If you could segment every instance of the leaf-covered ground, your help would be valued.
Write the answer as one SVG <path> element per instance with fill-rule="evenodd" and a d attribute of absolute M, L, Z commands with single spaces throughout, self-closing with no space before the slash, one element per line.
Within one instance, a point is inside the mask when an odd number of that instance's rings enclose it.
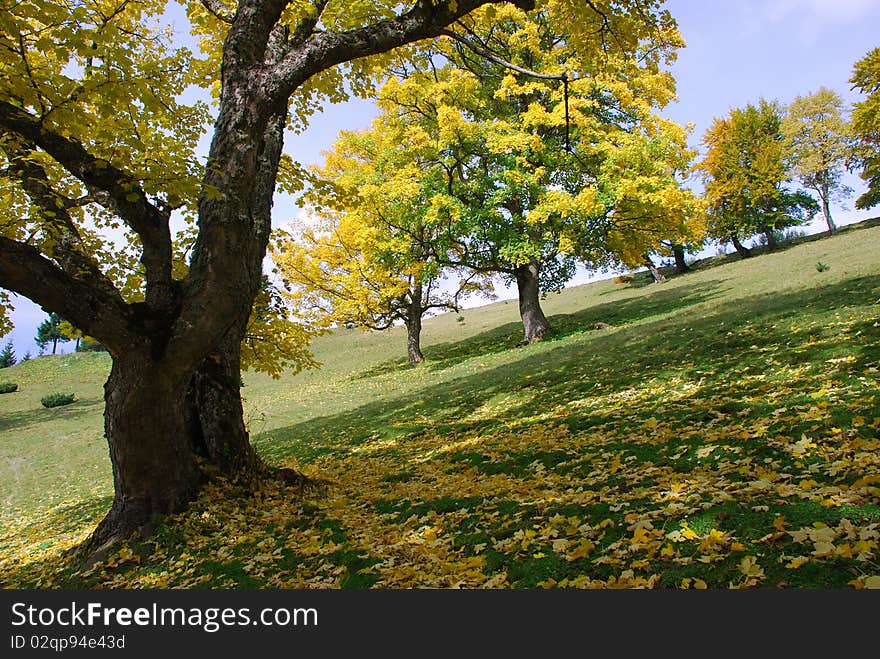
<path fill-rule="evenodd" d="M 243 391 L 261 421 L 254 443 L 270 461 L 291 465 L 328 482 L 323 492 L 301 492 L 271 482 L 255 493 L 224 484 L 209 488 L 188 512 L 164 522 L 150 541 L 125 546 L 87 572 L 76 573 L 60 554 L 86 536 L 109 505 L 106 483 L 61 503 L 3 516 L 0 563 L 3 587 L 200 588 L 867 588 L 880 587 L 880 270 L 876 260 L 880 227 L 742 262 L 697 271 L 662 285 L 620 290 L 607 282 L 590 304 L 551 317 L 557 332 L 551 342 L 510 349 L 517 328 L 506 325 L 433 346 L 426 364 L 411 369 L 394 360 L 343 373 L 331 367 L 298 383 L 253 381 Z M 812 268 L 818 254 L 833 267 L 823 274 Z M 311 406 L 311 416 L 284 411 Z"/>

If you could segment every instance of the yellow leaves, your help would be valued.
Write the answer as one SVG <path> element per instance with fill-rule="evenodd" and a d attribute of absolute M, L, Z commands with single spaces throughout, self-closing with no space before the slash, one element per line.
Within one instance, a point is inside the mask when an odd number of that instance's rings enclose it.
<path fill-rule="evenodd" d="M 786 569 L 797 569 L 810 561 L 809 557 L 802 556 L 798 556 L 791 559 L 785 566 Z"/>
<path fill-rule="evenodd" d="M 865 589 L 872 590 L 880 590 L 880 575 L 875 575 L 872 576 L 864 575 L 849 582 L 854 587 L 859 590 Z"/>
<path fill-rule="evenodd" d="M 706 590 L 708 587 L 705 581 L 701 579 L 697 578 L 683 578 L 679 585 L 679 588 L 687 590 L 688 589 Z"/>
<path fill-rule="evenodd" d="M 739 562 L 739 569 L 741 573 L 747 577 L 747 583 L 751 585 L 764 578 L 765 574 L 763 568 L 758 564 L 756 556 L 746 556 Z"/>
<path fill-rule="evenodd" d="M 565 560 L 569 562 L 585 558 L 595 549 L 595 544 L 589 540 L 583 540 L 564 555 Z"/>
<path fill-rule="evenodd" d="M 702 539 L 699 546 L 700 551 L 706 554 L 716 552 L 729 544 L 729 538 L 722 532 L 712 528 L 709 533 L 704 537 Z"/>
<path fill-rule="evenodd" d="M 699 538 L 699 535 L 693 530 L 685 523 L 682 523 L 682 527 L 681 536 L 686 540 L 693 540 Z"/>

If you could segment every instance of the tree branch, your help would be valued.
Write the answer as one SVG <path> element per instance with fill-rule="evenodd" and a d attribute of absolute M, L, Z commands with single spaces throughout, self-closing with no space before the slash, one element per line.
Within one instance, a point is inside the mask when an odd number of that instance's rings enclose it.
<path fill-rule="evenodd" d="M 435 3 L 429 0 L 418 0 L 410 10 L 397 16 L 358 29 L 345 32 L 316 34 L 307 42 L 291 42 L 289 51 L 276 65 L 270 77 L 275 89 L 273 94 L 278 100 L 287 99 L 294 90 L 312 75 L 342 63 L 358 58 L 383 53 L 409 43 L 439 36 L 447 26 L 483 5 L 490 4 L 492 0 L 464 0 Z M 510 0 L 512 4 L 526 11 L 534 10 L 535 0 Z"/>
<path fill-rule="evenodd" d="M 201 3 L 209 13 L 222 22 L 230 24 L 234 21 L 236 13 L 230 9 L 222 0 L 201 0 Z"/>
<path fill-rule="evenodd" d="M 134 178 L 106 161 L 92 156 L 81 143 L 45 127 L 40 120 L 29 113 L 0 99 L 0 126 L 45 151 L 66 170 L 85 185 L 94 198 L 114 212 L 140 237 L 143 247 L 142 262 L 145 266 L 147 289 L 147 304 L 154 308 L 167 308 L 173 304 L 171 271 L 172 255 L 169 215 L 152 204 Z"/>
<path fill-rule="evenodd" d="M 9 173 L 17 179 L 33 204 L 40 209 L 43 219 L 40 227 L 51 239 L 49 243 L 51 251 L 49 255 L 57 260 L 66 273 L 73 277 L 87 282 L 101 294 L 122 300 L 112 282 L 103 274 L 95 263 L 82 250 L 84 245 L 78 229 L 68 210 L 78 205 L 81 200 L 70 199 L 54 190 L 44 169 L 33 157 L 36 147 L 23 139 L 10 136 L 3 145 L 10 159 Z"/>
<path fill-rule="evenodd" d="M 551 80 L 567 82 L 570 81 L 567 73 L 559 74 L 545 74 L 516 65 L 502 58 L 486 48 L 449 29 L 445 29 L 440 32 L 441 36 L 446 36 L 463 45 L 476 54 L 507 69 L 532 77 L 539 79 Z"/>
<path fill-rule="evenodd" d="M 118 355 L 131 345 L 132 336 L 128 327 L 129 308 L 120 297 L 95 288 L 93 282 L 76 279 L 50 261 L 35 248 L 4 237 L 0 237 L 0 286 L 30 299 L 44 308 L 58 313 L 86 334 L 99 338 L 112 355 Z"/>

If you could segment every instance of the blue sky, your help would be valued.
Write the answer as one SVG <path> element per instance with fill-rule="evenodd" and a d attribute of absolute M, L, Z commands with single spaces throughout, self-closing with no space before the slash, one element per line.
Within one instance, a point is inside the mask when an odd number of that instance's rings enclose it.
<path fill-rule="evenodd" d="M 681 123 L 694 122 L 695 128 L 692 140 L 695 147 L 714 118 L 724 116 L 732 109 L 763 98 L 788 103 L 796 96 L 811 93 L 823 85 L 839 93 L 848 104 L 860 99 L 848 82 L 854 63 L 879 44 L 880 0 L 667 0 L 666 6 L 677 20 L 687 44 L 671 69 L 677 81 L 678 101 L 667 108 L 663 114 Z M 288 139 L 288 152 L 303 163 L 320 162 L 322 151 L 329 147 L 339 130 L 366 128 L 376 113 L 372 103 L 359 100 L 329 108 L 312 118 L 309 129 Z M 13 297 L 15 330 L 1 341 L 12 339 L 18 358 L 28 351 L 38 353 L 33 341 L 36 327 L 46 316 L 40 308 L 23 298 Z M 847 208 L 831 208 L 837 222 L 843 224 L 880 215 L 880 209 L 854 211 L 851 200 Z M 283 224 L 300 211 L 282 196 L 275 204 L 275 224 Z M 846 181 L 858 195 L 865 187 L 855 175 Z M 822 230 L 821 218 L 808 227 L 809 231 Z M 573 283 L 587 281 L 588 275 L 582 272 Z"/>

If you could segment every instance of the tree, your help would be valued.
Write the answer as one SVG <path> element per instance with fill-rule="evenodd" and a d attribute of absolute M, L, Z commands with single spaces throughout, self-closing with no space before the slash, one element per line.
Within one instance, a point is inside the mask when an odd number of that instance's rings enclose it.
<path fill-rule="evenodd" d="M 854 159 L 855 163 L 862 168 L 861 177 L 868 185 L 867 191 L 856 200 L 856 208 L 867 209 L 880 203 L 880 48 L 875 48 L 855 64 L 853 76 L 850 80 L 854 89 L 858 89 L 863 94 L 867 95 L 866 99 L 855 104 L 852 113 L 852 126 L 853 132 L 858 141 L 858 152 Z"/>
<path fill-rule="evenodd" d="M 477 44 L 453 39 L 440 54 L 450 63 L 440 68 L 432 58 L 411 62 L 384 86 L 377 102 L 383 111 L 356 157 L 370 169 L 370 182 L 397 206 L 369 210 L 389 225 L 430 227 L 429 255 L 438 265 L 469 269 L 479 275 L 499 275 L 517 286 L 525 343 L 542 340 L 550 326 L 539 304 L 541 295 L 562 288 L 574 272 L 577 259 L 598 267 L 616 259 L 642 262 L 644 251 L 657 245 L 660 235 L 685 233 L 685 208 L 693 196 L 679 187 L 672 173 L 689 160 L 684 129 L 655 117 L 650 110 L 671 98 L 671 80 L 658 66 L 675 46 L 672 33 L 668 46 L 642 58 L 609 56 L 597 69 L 576 71 L 581 62 L 592 61 L 569 46 L 571 39 L 537 12 L 526 17 L 512 9 L 495 9 L 490 23 L 468 22 L 467 30 Z M 339 194 L 345 212 L 356 212 L 363 195 Z"/>
<path fill-rule="evenodd" d="M 86 0 L 75 3 L 29 0 L 4 4 L 0 34 L 0 102 L 2 196 L 6 218 L 0 237 L 0 286 L 29 298 L 106 345 L 113 361 L 105 391 L 105 429 L 114 475 L 114 504 L 83 549 L 91 551 L 145 527 L 157 516 L 186 508 L 210 472 L 232 477 L 260 476 L 265 467 L 251 447 L 243 420 L 240 390 L 241 347 L 255 299 L 263 287 L 263 262 L 271 230 L 271 212 L 276 188 L 295 189 L 302 183 L 291 159 L 282 157 L 286 127 L 300 128 L 321 103 L 345 98 L 347 89 L 364 94 L 392 60 L 391 51 L 435 36 L 489 0 L 347 3 L 339 1 L 207 0 L 186 4 L 191 25 L 202 38 L 203 58 L 170 40 L 171 31 L 162 29 L 165 1 Z M 582 5 L 546 0 L 554 20 L 576 25 L 572 38 L 597 53 L 628 49 L 674 25 L 667 12 L 634 0 L 603 0 Z M 215 91 L 215 106 L 183 102 L 192 85 Z M 207 129 L 211 138 L 206 162 L 196 156 L 197 143 Z M 186 226 L 182 236 L 172 233 L 172 219 Z M 533 9 L 533 0 L 514 0 L 522 9 Z"/>
<path fill-rule="evenodd" d="M 15 365 L 16 361 L 12 340 L 9 340 L 5 345 L 2 351 L 0 351 L 0 368 L 6 368 Z"/>
<path fill-rule="evenodd" d="M 792 192 L 785 187 L 790 178 L 783 151 L 784 138 L 781 131 L 782 113 L 778 103 L 761 100 L 758 105 L 748 104 L 745 108 L 732 110 L 727 118 L 716 118 L 704 136 L 703 143 L 707 150 L 702 160 L 694 168 L 701 172 L 705 186 L 704 196 L 708 221 L 709 235 L 717 240 L 731 241 L 741 256 L 746 257 L 751 253 L 740 242 L 758 233 L 765 234 L 768 250 L 776 249 L 777 242 L 773 232 L 806 222 L 817 208 L 815 201 L 803 192 Z"/>
<path fill-rule="evenodd" d="M 430 229 L 415 216 L 403 217 L 397 215 L 392 223 L 384 224 L 382 212 L 376 213 L 377 224 L 369 225 L 370 216 L 341 212 L 321 212 L 320 223 L 302 227 L 279 245 L 273 255 L 282 275 L 297 316 L 308 318 L 311 325 L 328 329 L 337 326 L 359 326 L 368 330 L 383 331 L 402 321 L 407 331 L 407 357 L 412 365 L 424 361 L 420 342 L 423 316 L 434 310 L 458 310 L 461 297 L 489 285 L 476 283 L 473 276 L 463 276 L 450 291 L 443 287 L 447 274 L 433 257 Z M 384 205 L 390 198 L 378 200 Z M 414 224 L 407 225 L 406 220 L 414 220 Z"/>
<path fill-rule="evenodd" d="M 70 337 L 63 333 L 62 326 L 66 323 L 58 314 L 53 312 L 38 326 L 35 341 L 41 349 L 45 349 L 45 347 L 50 341 L 52 344 L 52 355 L 56 354 L 57 346 L 59 341 L 63 343 L 69 341 Z"/>
<path fill-rule="evenodd" d="M 341 133 L 321 168 L 314 168 L 315 181 L 304 201 L 311 206 L 309 219 L 273 250 L 273 257 L 289 289 L 289 296 L 299 317 L 307 317 L 313 326 L 355 325 L 380 332 L 402 322 L 407 329 L 407 356 L 412 365 L 424 361 L 420 340 L 423 316 L 435 310 L 458 311 L 461 299 L 474 292 L 491 290 L 490 280 L 446 266 L 452 246 L 443 227 L 433 222 L 428 209 L 432 170 L 412 155 L 423 145 L 387 114 L 375 119 L 371 130 Z"/>
<path fill-rule="evenodd" d="M 850 197 L 852 189 L 842 183 L 842 177 L 851 158 L 853 149 L 849 126 L 844 116 L 844 105 L 842 99 L 834 92 L 823 87 L 813 94 L 796 97 L 789 107 L 780 127 L 785 138 L 786 157 L 790 159 L 792 171 L 803 187 L 817 194 L 829 234 L 836 233 L 836 228 L 830 210 L 830 203 Z"/>

